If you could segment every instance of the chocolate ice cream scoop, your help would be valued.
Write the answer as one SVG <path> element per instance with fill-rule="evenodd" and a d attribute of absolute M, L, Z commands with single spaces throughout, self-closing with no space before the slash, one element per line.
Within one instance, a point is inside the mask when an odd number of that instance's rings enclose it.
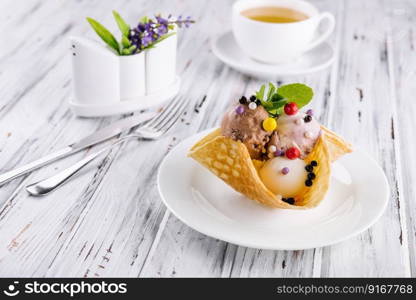
<path fill-rule="evenodd" d="M 311 152 L 319 136 L 321 131 L 319 123 L 311 116 L 300 112 L 294 115 L 289 115 L 283 114 L 277 118 L 277 128 L 272 135 L 268 146 L 273 145 L 279 150 L 285 151 L 289 148 L 296 147 L 301 151 L 301 158 L 303 158 Z"/>
<path fill-rule="evenodd" d="M 269 141 L 271 133 L 264 130 L 263 131 L 262 122 L 269 117 L 268 112 L 261 106 L 256 106 L 252 104 L 241 104 L 229 110 L 224 116 L 221 125 L 221 131 L 224 136 L 243 142 L 246 146 L 252 159 L 260 159 L 265 150 L 265 146 Z"/>

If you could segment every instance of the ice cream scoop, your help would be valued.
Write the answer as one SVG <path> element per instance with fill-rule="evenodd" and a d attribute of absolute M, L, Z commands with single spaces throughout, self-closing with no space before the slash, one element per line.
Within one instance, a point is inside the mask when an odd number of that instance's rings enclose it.
<path fill-rule="evenodd" d="M 257 202 L 274 208 L 295 209 L 302 209 L 315 207 L 321 202 L 329 188 L 331 172 L 330 164 L 341 156 L 352 151 L 351 146 L 336 134 L 318 123 L 313 117 L 313 111 L 309 109 L 304 114 L 299 110 L 309 103 L 313 96 L 313 92 L 311 88 L 299 83 L 277 86 L 270 82 L 268 86 L 264 85 L 249 98 L 242 96 L 234 107 L 226 113 L 220 128 L 212 132 L 197 142 L 190 150 L 189 155 L 238 192 Z"/>
<path fill-rule="evenodd" d="M 320 134 L 321 129 L 319 124 L 313 117 L 308 114 L 299 112 L 293 115 L 282 114 L 277 118 L 277 128 L 272 135 L 268 146 L 273 145 L 279 150 L 285 151 L 292 147 L 297 147 L 301 153 L 301 158 L 306 157 L 312 150 Z"/>
<path fill-rule="evenodd" d="M 297 195 L 305 185 L 305 181 L 307 178 L 307 173 L 305 169 L 305 161 L 300 159 L 291 160 L 285 157 L 275 157 L 275 158 L 268 160 L 259 171 L 259 175 L 262 181 L 268 189 L 277 195 L 282 195 L 282 197 L 293 197 Z"/>
<path fill-rule="evenodd" d="M 255 101 L 248 104 L 240 104 L 231 108 L 224 116 L 221 125 L 221 131 L 222 135 L 242 142 L 245 144 L 252 159 L 260 159 L 265 150 L 266 144 L 269 142 L 272 132 L 265 131 L 262 126 L 263 121 L 270 116 L 263 106 L 255 104 Z"/>

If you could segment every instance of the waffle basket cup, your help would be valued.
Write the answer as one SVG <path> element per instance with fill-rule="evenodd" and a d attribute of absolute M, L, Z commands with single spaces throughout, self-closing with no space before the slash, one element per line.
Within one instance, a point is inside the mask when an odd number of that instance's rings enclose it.
<path fill-rule="evenodd" d="M 316 176 L 314 183 L 311 187 L 305 187 L 295 198 L 295 203 L 292 205 L 282 201 L 281 196 L 277 196 L 264 185 L 258 174 L 257 170 L 263 163 L 256 160 L 252 160 L 246 147 L 243 143 L 221 135 L 220 128 L 214 131 L 203 138 L 192 147 L 188 155 L 203 165 L 237 191 L 243 194 L 249 198 L 267 206 L 275 208 L 296 209 L 305 209 L 315 207 L 320 203 L 328 189 L 330 177 L 330 164 L 341 156 L 352 151 L 352 147 L 336 134 L 323 126 L 321 126 L 322 132 L 311 153 L 304 160 L 308 164 L 313 160 L 317 161 L 318 165 L 314 170 Z"/>

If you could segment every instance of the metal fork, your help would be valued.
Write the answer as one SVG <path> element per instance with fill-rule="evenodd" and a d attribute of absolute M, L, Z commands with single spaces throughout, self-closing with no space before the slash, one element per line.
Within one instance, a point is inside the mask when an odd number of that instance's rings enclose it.
<path fill-rule="evenodd" d="M 189 100 L 182 100 L 182 98 L 178 97 L 169 104 L 164 110 L 145 125 L 136 130 L 135 132 L 120 138 L 115 142 L 108 146 L 98 151 L 87 156 L 73 165 L 50 177 L 35 183 L 26 186 L 26 190 L 30 195 L 37 196 L 46 195 L 67 181 L 71 177 L 97 157 L 110 150 L 115 146 L 130 139 L 137 139 L 154 140 L 159 138 L 167 132 L 175 123 L 184 111 Z"/>

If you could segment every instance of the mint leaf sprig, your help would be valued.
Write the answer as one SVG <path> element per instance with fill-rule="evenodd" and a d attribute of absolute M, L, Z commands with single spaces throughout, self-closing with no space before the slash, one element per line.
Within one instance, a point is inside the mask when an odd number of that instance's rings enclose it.
<path fill-rule="evenodd" d="M 309 103 L 313 97 L 313 90 L 306 85 L 298 83 L 289 84 L 278 87 L 270 82 L 266 92 L 266 85 L 262 85 L 259 90 L 255 94 L 256 98 L 260 100 L 262 105 L 271 115 L 276 116 L 282 113 L 285 104 L 291 102 L 295 102 L 299 109 Z"/>
<path fill-rule="evenodd" d="M 133 54 L 137 47 L 131 43 L 130 38 L 129 40 L 130 28 L 130 24 L 129 26 L 117 11 L 113 10 L 113 16 L 122 35 L 121 40 L 119 44 L 119 53 L 122 55 L 129 55 Z"/>
<path fill-rule="evenodd" d="M 87 17 L 86 19 L 97 34 L 105 43 L 119 55 L 131 55 L 136 50 L 136 46 L 132 44 L 129 39 L 130 27 L 120 15 L 117 11 L 113 11 L 113 15 L 118 27 L 122 34 L 120 43 L 119 43 L 112 33 L 99 22 L 91 18 Z"/>
<path fill-rule="evenodd" d="M 117 52 L 117 54 L 120 54 L 119 49 L 119 45 L 116 39 L 112 33 L 100 23 L 97 21 L 91 18 L 87 17 L 86 19 L 97 34 L 108 46 Z"/>

